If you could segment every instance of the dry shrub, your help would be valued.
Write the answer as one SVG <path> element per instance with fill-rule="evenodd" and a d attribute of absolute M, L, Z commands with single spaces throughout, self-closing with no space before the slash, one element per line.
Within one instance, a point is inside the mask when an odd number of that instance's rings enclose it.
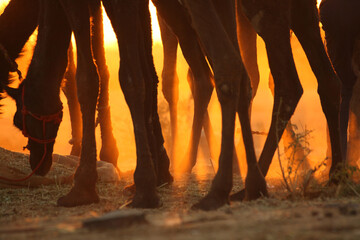
<path fill-rule="evenodd" d="M 344 197 L 355 196 L 360 197 L 360 185 L 353 180 L 355 175 L 360 175 L 359 167 L 346 165 L 341 167 L 337 173 L 333 175 L 329 182 L 320 182 L 314 178 L 315 174 L 321 168 L 326 166 L 327 158 L 314 167 L 306 170 L 303 166 L 308 156 L 312 151 L 308 140 L 313 131 L 306 128 L 300 130 L 296 125 L 292 125 L 294 141 L 284 149 L 284 153 L 280 153 L 280 150 L 278 146 L 277 152 L 282 178 L 282 183 L 289 194 L 289 198 L 295 199 L 299 197 L 303 198 L 307 197 L 326 196 Z M 301 159 L 296 158 L 298 150 L 303 152 Z M 277 128 L 281 124 L 287 124 L 285 123 L 277 123 Z M 336 185 L 330 185 L 334 182 L 339 183 Z M 286 167 L 282 165 L 286 161 Z"/>
<path fill-rule="evenodd" d="M 298 197 L 306 197 L 309 186 L 317 184 L 316 183 L 314 176 L 317 171 L 321 168 L 326 165 L 326 159 L 322 161 L 314 167 L 309 169 L 304 168 L 305 162 L 308 156 L 312 151 L 310 147 L 308 139 L 313 131 L 306 128 L 300 131 L 296 125 L 292 125 L 293 133 L 292 132 L 294 141 L 284 149 L 284 153 L 280 153 L 280 149 L 277 150 L 278 158 L 281 171 L 282 179 L 282 183 L 287 191 L 289 192 L 291 198 Z M 301 159 L 297 158 L 299 150 L 303 153 Z M 286 162 L 286 166 L 284 166 L 283 162 Z"/>

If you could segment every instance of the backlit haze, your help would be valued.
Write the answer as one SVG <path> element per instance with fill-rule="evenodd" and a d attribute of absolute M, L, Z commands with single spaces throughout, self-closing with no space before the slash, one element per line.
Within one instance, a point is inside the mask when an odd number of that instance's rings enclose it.
<path fill-rule="evenodd" d="M 326 146 L 326 124 L 317 93 L 317 82 L 311 70 L 304 53 L 297 39 L 293 36 L 292 43 L 294 56 L 298 73 L 304 89 L 304 94 L 300 101 L 292 120 L 297 126 L 299 131 L 306 129 L 315 130 L 308 136 L 309 146 L 312 151 L 309 157 L 313 166 L 325 158 Z M 134 169 L 136 161 L 135 146 L 131 117 L 118 83 L 119 58 L 116 39 L 108 19 L 105 16 L 104 23 L 107 64 L 110 72 L 110 100 L 113 128 L 120 154 L 118 161 L 120 170 L 125 171 Z M 251 124 L 254 131 L 267 132 L 270 124 L 273 99 L 268 86 L 269 69 L 263 41 L 258 38 L 258 60 L 261 78 L 259 88 L 253 104 Z M 179 149 L 183 149 L 177 158 L 181 159 L 189 141 L 193 110 L 193 102 L 186 78 L 187 70 L 187 65 L 179 49 L 177 69 L 180 82 L 180 89 L 178 109 L 178 132 L 182 134 L 179 138 Z M 15 110 L 15 104 L 9 97 L 2 101 L 2 114 L 0 118 L 0 146 L 15 151 L 22 152 L 22 147 L 26 145 L 26 140 L 22 135 L 12 124 L 12 120 Z M 61 96 L 64 106 L 64 115 L 54 149 L 55 153 L 66 155 L 70 152 L 71 146 L 67 143 L 71 137 L 69 116 L 65 96 L 61 92 Z M 161 76 L 163 61 L 162 43 L 156 17 L 156 11 L 151 3 L 151 10 L 153 30 L 153 55 L 158 76 Z M 221 126 L 221 120 L 220 107 L 214 93 L 209 106 L 210 117 L 217 139 L 220 144 Z M 168 107 L 162 94 L 160 82 L 159 87 L 159 111 L 166 142 L 170 140 L 170 133 Z M 199 163 L 194 171 L 200 175 L 209 169 L 211 165 L 204 135 L 201 140 L 198 158 Z M 21 71 L 25 75 L 31 56 L 36 37 L 32 37 L 25 48 L 24 56 L 17 60 Z M 254 135 L 255 147 L 258 158 L 265 140 L 265 136 L 259 135 Z M 280 176 L 277 157 L 275 157 L 269 174 L 275 177 Z M 245 168 L 245 157 L 240 147 L 238 154 L 243 172 Z M 237 122 L 237 128 L 235 140 L 236 144 L 240 141 L 239 123 Z M 97 150 L 99 151 L 101 146 L 99 129 L 97 129 Z M 282 143 L 279 150 L 283 152 Z M 213 159 L 214 166 L 218 160 Z M 0 0 L 5 3 L 9 0 Z"/>

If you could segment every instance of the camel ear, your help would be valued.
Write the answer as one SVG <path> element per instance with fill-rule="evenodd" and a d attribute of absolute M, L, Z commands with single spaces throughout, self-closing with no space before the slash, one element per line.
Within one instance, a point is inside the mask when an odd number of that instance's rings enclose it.
<path fill-rule="evenodd" d="M 11 98 L 16 99 L 20 96 L 20 90 L 17 88 L 12 88 L 7 86 L 6 85 L 5 90 L 7 93 Z"/>

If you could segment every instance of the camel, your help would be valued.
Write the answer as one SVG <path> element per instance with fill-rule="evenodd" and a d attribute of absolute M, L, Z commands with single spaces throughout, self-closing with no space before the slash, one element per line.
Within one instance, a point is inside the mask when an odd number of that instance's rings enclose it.
<path fill-rule="evenodd" d="M 355 84 L 353 89 L 353 93 L 350 104 L 349 128 L 349 138 L 348 142 L 347 163 L 349 166 L 353 166 L 359 168 L 357 163 L 360 157 L 360 152 L 358 148 L 360 141 L 360 121 L 359 123 L 360 115 L 360 110 L 359 106 L 360 98 L 360 38 L 358 38 L 355 43 L 353 57 L 353 68 L 355 73 L 357 77 L 357 80 Z"/>
<path fill-rule="evenodd" d="M 97 175 L 95 165 L 96 161 L 95 124 L 95 112 L 97 101 L 99 85 L 99 77 L 97 68 L 93 59 L 91 44 L 90 32 L 95 33 L 90 27 L 90 17 L 89 4 L 101 3 L 97 0 L 79 1 L 75 2 L 66 0 L 56 1 L 45 1 L 40 1 L 39 30 L 37 43 L 27 77 L 16 90 L 6 87 L 7 93 L 17 101 L 17 111 L 14 117 L 14 124 L 29 138 L 30 160 L 33 171 L 46 172 L 51 164 L 51 153 L 62 114 L 59 96 L 60 83 L 67 64 L 67 51 L 70 41 L 71 31 L 74 32 L 77 49 L 77 86 L 83 124 L 83 133 L 80 164 L 76 171 L 74 185 L 68 194 L 58 199 L 58 205 L 69 207 L 93 203 L 99 201 L 95 186 Z M 136 190 L 132 205 L 136 207 L 159 207 L 160 201 L 156 193 L 156 185 L 163 182 L 171 182 L 172 178 L 168 170 L 169 162 L 166 151 L 163 146 L 163 141 L 160 125 L 157 114 L 156 97 L 156 76 L 151 57 L 150 17 L 147 10 L 147 1 L 125 2 L 113 2 L 107 1 L 105 5 L 117 33 L 122 32 L 121 36 L 128 36 L 132 44 L 125 44 L 119 36 L 119 45 L 121 49 L 126 48 L 122 53 L 121 72 L 127 76 L 120 75 L 121 84 L 131 111 L 135 130 L 137 149 L 137 167 L 134 175 Z M 127 13 L 120 17 L 110 13 L 119 9 Z M 133 61 L 143 72 L 132 71 Z M 132 84 L 135 78 L 138 84 L 135 92 Z M 131 26 L 128 23 L 131 18 L 135 20 Z M 126 50 L 132 51 L 135 55 L 127 54 Z"/>
<path fill-rule="evenodd" d="M 193 38 L 184 38 L 184 41 L 182 41 L 182 45 L 189 56 L 190 54 L 194 56 L 194 45 L 196 45 L 192 43 L 197 43 L 197 41 L 195 37 L 195 34 L 192 34 Z M 203 77 L 210 74 L 210 72 L 205 62 L 205 60 L 200 50 L 199 51 L 200 47 L 199 46 L 195 49 L 198 49 L 197 53 L 200 53 L 196 55 L 202 57 L 202 62 L 197 60 L 198 59 L 192 60 L 192 65 L 201 64 L 206 67 L 204 71 L 195 73 L 195 75 Z M 185 30 L 183 26 L 178 26 L 179 31 L 182 32 L 182 36 L 186 36 L 187 31 L 194 31 L 189 27 Z M 73 69 L 72 59 L 70 57 L 69 62 L 69 66 L 71 67 L 67 68 L 71 70 Z M 204 86 L 207 86 L 205 85 L 201 86 L 198 86 L 197 89 L 202 89 L 202 95 L 205 91 Z M 163 151 L 159 153 L 163 155 L 165 154 L 161 153 L 165 150 L 161 150 Z M 168 178 L 170 177 L 166 176 L 162 178 Z M 186 15 L 182 15 L 183 19 Z M 165 12 L 165 18 L 167 17 Z M 194 59 L 194 57 L 193 57 L 189 59 Z M 70 73 L 73 71 L 69 71 Z M 175 8 L 172 9 L 175 10 Z M 72 98 L 69 99 L 72 100 Z"/>
<path fill-rule="evenodd" d="M 213 181 L 209 193 L 193 207 L 208 210 L 215 209 L 229 202 L 229 196 L 232 186 L 232 158 L 234 146 L 234 127 L 236 111 L 238 113 L 240 120 L 247 158 L 248 171 L 245 182 L 246 188 L 246 196 L 248 200 L 259 198 L 261 196 L 267 196 L 266 182 L 258 166 L 255 154 L 249 118 L 249 114 L 248 109 L 251 97 L 250 94 L 250 82 L 241 58 L 237 42 L 235 14 L 235 1 L 183 1 L 188 11 L 193 25 L 211 65 L 214 73 L 215 86 L 222 111 L 222 136 L 221 151 L 219 159 L 219 168 Z"/>
<path fill-rule="evenodd" d="M 169 149 L 176 149 L 177 129 L 177 117 L 178 87 L 179 81 L 176 70 L 177 47 L 178 43 L 177 37 L 158 13 L 158 19 L 163 45 L 163 51 L 164 55 L 162 75 L 162 90 L 165 98 L 169 105 L 170 120 L 171 126 L 171 145 Z M 252 101 L 257 92 L 260 79 L 257 61 L 257 52 L 256 41 L 257 35 L 252 25 L 238 6 L 236 14 L 238 41 L 242 58 L 251 82 L 252 96 Z M 203 128 L 212 158 L 216 156 L 214 135 L 207 110 L 205 112 L 203 120 Z M 294 142 L 294 132 L 290 119 L 289 124 L 286 126 L 283 137 L 285 149 Z M 296 161 L 304 161 L 304 167 L 308 166 L 307 160 L 305 154 L 300 147 L 294 150 Z M 196 161 L 196 155 L 197 151 L 192 151 L 195 153 L 188 155 L 184 160 L 190 162 L 190 172 Z M 197 70 L 190 67 L 188 71 L 188 80 L 191 90 L 193 91 L 194 78 L 192 72 Z M 269 87 L 274 96 L 274 85 L 272 76 L 270 72 L 269 79 Z M 189 149 L 197 149 L 198 143 L 191 139 Z M 238 169 L 236 151 L 234 153 L 234 164 L 236 164 L 234 169 Z M 201 130 L 192 128 L 192 132 Z M 286 151 L 286 154 L 291 155 L 290 151 Z M 251 114 L 251 103 L 249 110 Z M 194 115 L 199 114 L 194 111 Z M 173 153 L 170 157 L 174 158 Z M 173 150 L 172 153 L 177 151 Z M 190 150 L 186 152 L 192 152 Z"/>
<path fill-rule="evenodd" d="M 9 69 L 9 62 L 15 65 L 14 59 L 16 59 L 24 45 L 30 36 L 35 30 L 38 24 L 37 21 L 39 13 L 39 5 L 38 1 L 12 0 L 5 9 L 3 13 L 0 17 L 0 42 L 3 49 L 1 69 L 0 67 L 2 81 L 7 81 L 9 70 L 14 72 L 17 68 Z M 102 146 L 100 153 L 100 159 L 112 163 L 116 168 L 117 164 L 118 152 L 115 139 L 112 133 L 112 126 L 110 116 L 110 109 L 108 103 L 108 88 L 109 74 L 106 64 L 103 43 L 102 14 L 100 5 L 92 4 L 93 17 L 93 31 L 97 33 L 93 35 L 92 42 L 93 42 L 94 56 L 96 60 L 100 75 L 100 94 L 98 108 L 98 117 L 101 130 Z M 79 156 L 81 147 L 81 119 L 79 103 L 77 99 L 75 73 L 76 69 L 73 57 L 72 44 L 70 44 L 68 58 L 68 65 L 67 70 L 64 76 L 64 85 L 62 89 L 67 98 L 69 109 L 71 122 L 72 138 L 70 141 L 72 148 L 70 154 Z M 9 59 L 5 59 L 4 53 L 8 55 Z M 17 14 L 13 14 L 16 10 Z"/>
<path fill-rule="evenodd" d="M 217 157 L 219 150 L 215 149 L 217 145 L 210 119 L 207 109 L 206 109 L 213 90 L 212 76 L 203 57 L 194 56 L 190 54 L 188 48 L 183 47 L 182 42 L 190 38 L 190 36 L 195 36 L 192 30 L 187 32 L 177 30 L 175 24 L 175 30 L 173 30 L 174 25 L 170 17 L 161 11 L 162 6 L 158 6 L 160 1 L 153 1 L 159 10 L 157 15 L 163 44 L 163 51 L 164 55 L 162 75 L 162 91 L 165 98 L 169 105 L 170 120 L 171 126 L 171 142 L 170 146 L 171 152 L 171 159 L 175 162 L 177 142 L 177 118 L 178 86 L 179 81 L 176 70 L 177 47 L 179 42 L 189 67 L 187 78 L 194 100 L 194 115 L 189 144 L 181 162 L 177 164 L 176 169 L 182 172 L 190 172 L 195 165 L 201 133 L 203 127 L 212 160 Z M 182 26 L 187 26 L 191 29 L 190 23 L 187 19 L 185 10 L 179 2 L 170 1 L 166 4 L 171 5 L 178 9 L 177 14 L 182 16 Z M 234 165 L 234 173 L 239 173 L 238 159 L 235 150 L 233 157 Z M 196 49 L 200 54 L 202 51 L 200 46 L 197 44 L 192 47 Z M 194 60 L 190 59 L 197 59 L 203 64 L 194 64 Z M 208 99 L 201 99 L 202 96 L 206 96 Z M 186 37 L 179 36 L 183 33 Z"/>
<path fill-rule="evenodd" d="M 340 121 L 341 143 L 343 158 L 349 160 L 349 165 L 356 166 L 359 154 L 354 153 L 358 147 L 347 147 L 349 141 L 349 144 L 358 142 L 357 131 L 357 125 L 355 115 L 358 115 L 358 104 L 356 103 L 358 87 L 356 83 L 358 77 L 356 69 L 359 67 L 355 65 L 358 60 L 353 61 L 354 57 L 358 58 L 357 46 L 360 35 L 360 18 L 354 9 L 359 9 L 360 3 L 354 0 L 347 1 L 327 0 L 322 0 L 320 7 L 320 17 L 325 33 L 326 47 L 334 68 L 338 75 L 342 83 L 341 94 Z M 349 123 L 349 116 L 353 120 Z M 347 132 L 349 127 L 349 140 Z M 349 115 L 350 111 L 353 113 Z"/>
<path fill-rule="evenodd" d="M 171 120 L 171 133 L 172 137 L 171 144 L 171 158 L 174 159 L 175 155 L 177 124 L 176 120 L 177 116 L 176 109 L 178 97 L 178 87 L 176 83 L 175 69 L 176 65 L 176 50 L 178 42 L 188 64 L 192 70 L 189 76 L 190 84 L 194 99 L 194 115 L 190 139 L 188 147 L 184 156 L 186 164 L 180 165 L 182 171 L 186 172 L 190 172 L 196 162 L 197 151 L 200 138 L 202 125 L 205 125 L 205 132 L 209 145 L 216 145 L 210 142 L 214 139 L 211 129 L 211 124 L 207 117 L 203 120 L 203 115 L 207 116 L 207 106 L 211 96 L 213 88 L 212 81 L 212 74 L 197 39 L 196 34 L 189 21 L 185 8 L 177 1 L 152 0 L 157 9 L 164 47 L 165 67 L 162 73 L 163 93 L 166 99 L 169 103 L 169 107 Z M 212 157 L 216 155 L 213 150 Z M 233 161 L 237 163 L 237 158 Z M 175 166 L 177 169 L 179 166 Z"/>
<path fill-rule="evenodd" d="M 318 91 L 324 113 L 328 122 L 333 157 L 333 161 L 330 171 L 331 176 L 343 165 L 341 153 L 339 130 L 339 120 L 340 82 L 332 68 L 321 40 L 316 1 L 309 0 L 268 1 L 260 0 L 250 1 L 242 0 L 238 5 L 252 24 L 255 30 L 265 41 L 271 72 L 274 78 L 274 105 L 271 125 L 269 133 L 259 160 L 260 172 L 256 160 L 248 116 L 249 100 L 246 99 L 246 76 L 237 44 L 233 1 L 194 1 L 186 0 L 185 5 L 189 11 L 193 24 L 204 47 L 206 54 L 213 66 L 215 84 L 222 110 L 223 123 L 222 136 L 222 149 L 219 161 L 219 169 L 214 179 L 209 194 L 194 207 L 205 209 L 214 209 L 228 202 L 228 195 L 232 187 L 231 159 L 235 112 L 237 109 L 242 127 L 248 166 L 248 174 L 245 181 L 245 198 L 250 200 L 266 194 L 266 187 L 264 177 L 267 172 L 278 143 L 287 123 L 294 111 L 303 91 L 297 75 L 291 51 L 290 40 L 290 29 L 294 32 L 303 47 L 318 81 Z M 238 96 L 240 97 L 238 105 L 235 104 Z"/>
<path fill-rule="evenodd" d="M 157 15 L 163 47 L 163 53 L 164 57 L 163 62 L 163 68 L 161 76 L 162 80 L 162 92 L 169 106 L 170 121 L 171 127 L 171 142 L 170 146 L 171 152 L 171 159 L 174 159 L 177 151 L 176 149 L 177 145 L 176 141 L 178 137 L 177 128 L 177 105 L 179 96 L 179 80 L 176 69 L 177 52 L 178 44 L 178 39 L 161 15 L 158 13 Z M 213 146 L 214 136 L 209 116 L 206 109 L 202 125 L 209 146 Z M 187 79 L 193 95 L 194 93 L 194 75 L 190 67 L 188 70 Z M 191 139 L 189 148 L 193 150 L 188 150 L 185 158 L 194 158 L 194 156 L 197 152 L 197 147 L 192 147 L 191 144 L 197 144 Z M 210 154 L 213 159 L 216 155 L 214 149 L 210 147 Z M 209 74 L 207 81 L 211 82 L 212 74 Z M 194 122 L 192 132 L 195 130 L 194 127 L 200 125 L 195 123 Z M 191 162 L 196 162 L 196 159 L 185 159 Z M 194 119 L 197 119 L 197 112 L 194 112 Z M 200 134 L 191 133 L 192 137 Z M 181 7 L 180 3 L 176 3 Z M 194 71 L 198 71 L 195 67 Z"/>
<path fill-rule="evenodd" d="M 14 118 L 14 123 L 29 136 L 29 147 L 32 154 L 37 154 L 38 159 L 43 155 L 42 161 L 51 150 L 61 116 L 61 110 L 53 111 L 62 107 L 58 97 L 61 73 L 65 71 L 67 55 L 67 47 L 69 43 L 71 29 L 74 31 L 78 50 L 78 61 L 77 76 L 80 106 L 83 114 L 83 134 L 81 160 L 75 175 L 75 183 L 69 194 L 59 199 L 58 204 L 62 206 L 74 206 L 98 202 L 99 198 L 95 190 L 96 172 L 94 165 L 96 158 L 94 135 L 94 115 L 95 111 L 98 82 L 95 65 L 92 61 L 90 44 L 89 13 L 78 9 L 86 9 L 86 2 L 71 3 L 64 0 L 60 2 L 42 1 L 39 25 L 39 35 L 32 62 L 27 77 L 20 86 L 19 90 L 10 93 L 16 100 L 19 109 Z M 171 176 L 168 172 L 168 160 L 165 150 L 162 145 L 162 138 L 156 110 L 156 86 L 157 80 L 151 57 L 151 41 L 148 5 L 148 1 L 117 2 L 105 1 L 104 5 L 117 35 L 121 57 L 121 65 L 119 75 L 120 82 L 132 115 L 137 145 L 137 165 L 134 176 L 136 191 L 131 207 L 157 207 L 160 203 L 155 189 L 156 181 L 164 180 L 171 181 Z M 43 77 L 36 78 L 39 68 L 50 70 L 46 75 L 47 79 L 52 77 L 53 81 L 45 83 Z M 256 181 L 257 174 L 261 178 L 261 174 L 258 169 L 253 182 L 256 189 L 260 186 Z M 149 142 L 155 138 L 161 144 L 157 146 L 150 146 Z M 58 54 L 56 58 L 50 58 L 54 51 Z M 39 90 L 47 95 L 39 94 L 32 96 Z M 40 113 L 45 116 L 39 117 L 31 112 Z M 151 103 L 151 106 L 144 107 L 143 103 Z M 248 118 L 243 121 L 250 127 Z M 253 193 L 259 196 L 259 192 L 254 189 Z M 224 146 L 233 148 L 233 143 Z M 226 85 L 221 89 L 229 91 Z M 159 158 L 151 158 L 158 153 Z M 130 21 L 135 26 L 128 26 Z M 41 118 L 41 125 L 36 121 Z M 266 192 L 265 182 L 262 177 L 264 187 Z M 40 132 L 44 136 L 37 136 Z M 50 89 L 44 92 L 45 87 Z M 33 106 L 34 101 L 39 103 Z M 152 141 L 153 145 L 158 142 Z M 242 72 L 246 74 L 243 67 Z M 35 98 L 46 98 L 39 100 Z M 51 47 L 55 45 L 56 49 Z"/>
<path fill-rule="evenodd" d="M 215 209 L 229 202 L 229 194 L 232 187 L 232 164 L 235 114 L 239 115 L 246 152 L 248 171 L 245 182 L 245 199 L 250 200 L 267 195 L 266 183 L 264 178 L 279 140 L 302 94 L 302 88 L 299 82 L 291 52 L 289 32 L 291 28 L 298 37 L 307 55 L 319 82 L 319 92 L 322 106 L 328 122 L 333 154 L 332 175 L 338 170 L 342 163 L 339 136 L 339 81 L 327 57 L 320 37 L 319 30 L 316 5 L 314 0 L 272 1 L 259 0 L 251 1 L 242 1 L 240 5 L 257 32 L 265 41 L 275 86 L 274 107 L 270 131 L 258 164 L 255 155 L 248 110 L 251 98 L 250 89 L 250 82 L 241 58 L 236 35 L 235 4 L 233 0 L 205 0 L 201 1 L 185 0 L 184 3 L 214 73 L 215 86 L 222 110 L 222 140 L 219 167 L 208 194 L 193 207 L 206 210 Z M 90 41 L 89 13 L 85 11 L 87 2 L 61 0 L 60 2 L 44 0 L 39 26 L 39 37 L 34 56 L 43 56 L 31 64 L 28 78 L 40 73 L 36 69 L 42 64 L 47 66 L 41 69 L 51 69 L 49 65 L 53 66 L 51 76 L 57 81 L 52 81 L 53 87 L 47 85 L 46 97 L 57 98 L 45 106 L 48 112 L 40 112 L 46 116 L 40 125 L 28 110 L 41 110 L 42 101 L 37 100 L 44 95 L 28 96 L 44 88 L 44 77 L 30 81 L 24 81 L 20 88 L 23 97 L 17 97 L 17 103 L 21 108 L 26 102 L 23 113 L 17 113 L 15 122 L 19 128 L 24 127 L 31 123 L 37 123 L 29 137 L 31 152 L 38 151 L 46 156 L 48 141 L 53 141 L 61 114 L 59 110 L 61 106 L 58 97 L 61 72 L 65 72 L 68 45 L 71 29 L 74 31 L 78 50 L 78 87 L 80 104 L 83 115 L 83 134 L 81 160 L 75 175 L 75 183 L 69 194 L 59 199 L 58 204 L 62 206 L 74 206 L 93 203 L 99 200 L 95 187 L 96 178 L 96 149 L 94 136 L 95 114 L 98 84 L 98 78 L 95 64 L 92 60 Z M 151 55 L 151 40 L 148 1 L 109 1 L 103 2 L 118 39 L 118 43 L 121 56 L 119 79 L 134 122 L 134 129 L 137 146 L 137 164 L 134 176 L 136 191 L 131 207 L 159 207 L 160 201 L 156 191 L 156 183 L 160 180 L 171 181 L 171 176 L 168 171 L 169 160 L 165 151 L 156 109 L 157 79 Z M 57 51 L 57 58 L 45 58 L 53 52 Z M 36 142 L 35 139 L 45 140 L 46 144 Z M 31 106 L 33 101 L 38 101 L 39 105 Z M 169 14 L 174 14 L 170 8 L 163 8 L 169 10 Z M 156 1 L 165 4 L 165 0 Z M 33 134 L 42 133 L 42 137 Z M 56 49 L 49 47 L 56 45 Z"/>
<path fill-rule="evenodd" d="M 134 197 L 130 206 L 135 207 L 143 207 L 150 208 L 157 207 L 161 204 L 155 188 L 157 185 L 168 182 L 172 182 L 172 177 L 169 172 L 169 159 L 163 145 L 164 141 L 157 111 L 157 88 L 158 80 L 155 69 L 152 56 L 152 44 L 149 5 L 149 0 L 127 1 L 113 1 L 103 1 L 104 7 L 114 29 L 118 42 L 120 57 L 119 82 L 130 110 L 134 126 L 134 131 L 137 149 L 137 163 L 134 175 L 134 181 L 136 189 Z"/>

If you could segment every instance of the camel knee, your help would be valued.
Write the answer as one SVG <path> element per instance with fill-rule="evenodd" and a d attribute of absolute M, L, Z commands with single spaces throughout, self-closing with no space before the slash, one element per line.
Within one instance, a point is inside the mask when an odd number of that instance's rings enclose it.
<path fill-rule="evenodd" d="M 230 78 L 223 78 L 226 79 L 222 81 L 218 81 L 216 84 L 216 90 L 218 98 L 219 101 L 221 105 L 232 101 L 236 104 L 236 100 L 239 94 L 239 87 L 240 89 L 239 83 L 234 81 L 236 79 L 233 79 L 233 81 L 225 81 L 228 79 L 232 79 Z"/>
<path fill-rule="evenodd" d="M 205 78 L 202 76 L 193 76 L 195 75 L 191 74 L 191 71 L 189 68 L 188 77 L 188 81 L 193 94 L 195 100 L 202 101 L 209 101 L 212 94 L 213 88 L 213 86 L 209 79 Z"/>
<path fill-rule="evenodd" d="M 139 81 L 134 77 L 130 75 L 124 66 L 120 66 L 119 77 L 120 86 L 123 92 L 126 101 L 129 106 L 133 105 L 135 100 L 136 101 L 143 102 L 145 101 L 145 84 L 143 81 Z"/>
<path fill-rule="evenodd" d="M 340 88 L 340 83 L 339 86 L 330 87 L 330 86 L 326 89 L 322 89 L 319 85 L 318 94 L 319 94 L 322 107 L 325 114 L 329 114 L 333 115 L 334 114 L 338 115 L 340 110 L 341 97 L 343 97 Z"/>
<path fill-rule="evenodd" d="M 276 84 L 275 87 L 275 102 L 277 98 L 278 100 L 279 98 L 279 106 L 283 106 L 282 107 L 286 116 L 292 115 L 300 99 L 303 94 L 303 89 L 300 83 L 298 84 L 294 84 L 282 89 L 277 91 Z"/>
<path fill-rule="evenodd" d="M 81 106 L 84 106 L 89 104 L 92 106 L 96 106 L 97 101 L 99 92 L 99 77 L 96 69 L 94 65 L 93 70 L 92 68 L 83 75 L 78 71 L 77 75 L 77 79 L 78 99 Z"/>

